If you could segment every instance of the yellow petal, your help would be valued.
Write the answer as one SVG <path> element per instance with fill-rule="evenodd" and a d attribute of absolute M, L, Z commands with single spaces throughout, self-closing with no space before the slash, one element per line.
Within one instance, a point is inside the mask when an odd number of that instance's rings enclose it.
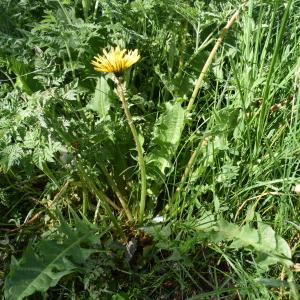
<path fill-rule="evenodd" d="M 105 72 L 120 73 L 131 66 L 139 60 L 140 56 L 137 49 L 133 50 L 122 49 L 118 46 L 114 47 L 116 48 L 112 48 L 109 52 L 105 49 L 103 49 L 103 55 L 97 54 L 91 62 L 95 70 L 101 72 Z"/>

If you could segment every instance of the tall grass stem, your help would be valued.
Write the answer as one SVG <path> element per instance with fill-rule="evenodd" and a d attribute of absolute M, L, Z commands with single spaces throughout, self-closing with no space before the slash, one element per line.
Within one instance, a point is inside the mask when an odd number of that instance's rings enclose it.
<path fill-rule="evenodd" d="M 260 114 L 258 120 L 258 126 L 256 140 L 255 151 L 255 155 L 257 155 L 261 146 L 261 140 L 265 129 L 266 119 L 268 113 L 271 106 L 271 104 L 268 100 L 270 92 L 271 84 L 271 80 L 274 75 L 274 70 L 276 63 L 278 59 L 279 51 L 281 47 L 284 34 L 288 18 L 291 5 L 294 0 L 289 0 L 285 8 L 284 14 L 282 18 L 280 27 L 274 50 L 267 77 L 266 82 L 264 86 L 262 98 L 263 102 L 261 108 Z"/>

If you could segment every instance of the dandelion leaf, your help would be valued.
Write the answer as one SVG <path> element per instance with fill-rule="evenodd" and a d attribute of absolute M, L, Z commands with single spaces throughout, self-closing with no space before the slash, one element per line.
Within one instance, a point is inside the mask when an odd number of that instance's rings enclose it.
<path fill-rule="evenodd" d="M 163 183 L 166 176 L 172 167 L 172 161 L 176 152 L 180 139 L 184 124 L 184 110 L 179 102 L 172 103 L 168 101 L 165 105 L 165 110 L 155 123 L 153 133 L 150 150 L 146 156 L 147 166 L 147 174 L 152 182 L 150 189 L 153 195 L 157 196 L 159 189 Z"/>
<path fill-rule="evenodd" d="M 256 261 L 261 268 L 266 269 L 271 265 L 278 263 L 281 263 L 287 266 L 291 266 L 294 264 L 291 260 L 291 251 L 289 246 L 285 240 L 277 234 L 275 232 L 270 225 L 259 222 L 258 223 L 257 229 L 252 227 L 248 223 L 241 227 L 237 225 L 221 219 L 217 223 L 213 230 L 215 232 L 208 237 L 215 242 L 218 242 L 222 240 L 232 241 L 230 245 L 231 248 L 236 249 L 244 248 L 257 253 Z"/>
<path fill-rule="evenodd" d="M 99 116 L 101 118 L 105 118 L 108 114 L 111 104 L 111 98 L 110 91 L 111 93 L 110 87 L 106 80 L 102 75 L 100 78 L 98 78 L 94 96 L 93 98 L 87 106 L 87 108 L 92 110 L 96 112 Z"/>
<path fill-rule="evenodd" d="M 90 255 L 96 251 L 93 247 L 87 248 L 83 248 L 82 244 L 91 246 L 95 245 L 99 237 L 94 236 L 95 228 L 85 220 L 80 220 L 76 214 L 71 211 L 75 221 L 75 228 L 70 227 L 63 218 L 59 215 L 60 224 L 55 233 L 51 235 L 51 238 L 43 239 L 34 246 L 30 243 L 19 261 L 13 257 L 11 262 L 10 271 L 6 279 L 4 289 L 5 300 L 21 300 L 28 296 L 38 292 L 44 292 L 50 288 L 55 286 L 62 277 L 76 270 L 78 264 L 82 264 Z"/>

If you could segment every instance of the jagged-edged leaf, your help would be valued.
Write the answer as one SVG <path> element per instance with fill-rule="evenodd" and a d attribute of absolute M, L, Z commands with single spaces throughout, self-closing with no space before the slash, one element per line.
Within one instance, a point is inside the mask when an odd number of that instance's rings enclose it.
<path fill-rule="evenodd" d="M 77 265 L 82 263 L 93 253 L 97 251 L 94 246 L 99 240 L 99 236 L 95 236 L 95 227 L 86 220 L 82 220 L 77 216 L 75 212 L 71 210 L 75 223 L 74 228 L 69 225 L 58 212 L 60 224 L 54 234 L 51 234 L 50 238 L 41 240 L 34 246 L 30 243 L 19 261 L 12 257 L 10 271 L 5 282 L 4 291 L 5 299 L 10 300 L 21 300 L 28 296 L 33 294 L 38 291 L 43 292 L 51 287 L 55 286 L 62 277 L 76 270 Z"/>
<path fill-rule="evenodd" d="M 33 151 L 32 159 L 35 164 L 41 169 L 43 169 L 43 164 L 46 162 L 53 162 L 54 160 L 55 154 L 59 151 L 66 151 L 66 149 L 59 142 L 53 141 L 49 138 L 47 143 L 42 143 L 36 147 Z"/>
<path fill-rule="evenodd" d="M 97 79 L 97 83 L 94 96 L 93 98 L 87 106 L 87 108 L 92 110 L 96 112 L 99 116 L 99 117 L 103 118 L 107 115 L 111 105 L 111 99 L 109 94 L 110 92 L 110 87 L 107 82 L 105 78 L 102 75 L 101 77 Z"/>
<path fill-rule="evenodd" d="M 148 171 L 148 175 L 154 182 L 151 188 L 153 194 L 155 195 L 159 187 L 163 182 L 168 169 L 172 167 L 172 161 L 176 152 L 184 125 L 184 110 L 179 102 L 172 103 L 168 101 L 165 105 L 165 110 L 162 114 L 158 119 L 154 126 L 153 134 L 151 144 L 152 148 L 148 153 L 146 157 Z"/>
<path fill-rule="evenodd" d="M 261 268 L 267 268 L 268 266 L 278 262 L 290 266 L 294 264 L 291 261 L 292 253 L 291 255 L 291 250 L 287 242 L 280 236 L 275 233 L 273 229 L 269 225 L 259 222 L 258 227 L 260 238 L 265 249 L 269 248 L 274 255 L 260 255 L 256 258 Z"/>
<path fill-rule="evenodd" d="M 261 268 L 266 268 L 270 265 L 277 263 L 281 263 L 288 266 L 292 266 L 293 264 L 291 260 L 291 250 L 287 243 L 283 238 L 276 234 L 270 225 L 264 224 L 262 222 L 258 222 L 258 229 L 251 227 L 248 223 L 241 227 L 237 225 L 221 219 L 216 224 L 215 231 L 210 237 L 213 241 L 217 242 L 222 240 L 233 241 L 230 245 L 231 248 L 238 249 L 243 248 L 258 251 L 257 262 Z"/>
<path fill-rule="evenodd" d="M 1 165 L 6 172 L 9 169 L 14 165 L 19 163 L 20 159 L 24 156 L 24 152 L 20 144 L 21 143 L 16 143 L 7 146 L 1 151 L 0 152 L 1 157 L 0 162 L 0 167 Z"/>

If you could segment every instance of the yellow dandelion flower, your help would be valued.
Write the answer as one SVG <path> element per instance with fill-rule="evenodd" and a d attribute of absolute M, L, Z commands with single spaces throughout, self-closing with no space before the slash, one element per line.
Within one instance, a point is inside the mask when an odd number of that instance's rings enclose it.
<path fill-rule="evenodd" d="M 139 60 L 140 56 L 137 49 L 133 50 L 122 49 L 118 46 L 113 48 L 108 52 L 104 49 L 103 51 L 103 55 L 97 54 L 91 62 L 95 70 L 99 72 L 116 73 L 120 73 L 131 66 Z"/>

